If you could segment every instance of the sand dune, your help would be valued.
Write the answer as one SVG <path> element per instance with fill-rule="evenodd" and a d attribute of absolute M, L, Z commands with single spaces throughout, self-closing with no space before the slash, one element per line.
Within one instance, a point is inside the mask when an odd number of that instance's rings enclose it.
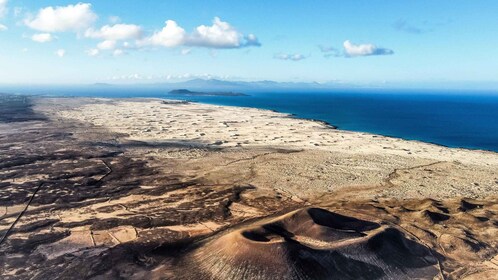
<path fill-rule="evenodd" d="M 5 279 L 329 279 L 494 279 L 498 272 L 498 175 L 498 155 L 494 153 L 450 148 L 374 135 L 336 130 L 317 122 L 295 119 L 287 115 L 262 110 L 149 100 L 69 99 L 37 99 L 32 109 L 11 121 L 0 123 L 0 257 L 0 275 Z"/>

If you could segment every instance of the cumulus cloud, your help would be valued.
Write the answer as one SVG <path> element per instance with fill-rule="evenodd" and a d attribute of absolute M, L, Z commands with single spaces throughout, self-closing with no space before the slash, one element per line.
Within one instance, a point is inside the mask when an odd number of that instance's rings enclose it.
<path fill-rule="evenodd" d="M 308 57 L 302 54 L 292 54 L 278 53 L 280 54 L 275 54 L 274 57 L 275 59 L 284 60 L 298 61 L 303 60 L 307 58 Z"/>
<path fill-rule="evenodd" d="M 117 42 L 112 40 L 106 40 L 104 41 L 103 41 L 97 45 L 97 48 L 101 50 L 114 50 L 116 47 Z"/>
<path fill-rule="evenodd" d="M 137 25 L 131 24 L 117 24 L 113 25 L 106 25 L 100 28 L 99 30 L 89 29 L 85 32 L 85 37 L 92 38 L 110 40 L 116 41 L 118 40 L 122 40 L 139 39 L 142 35 L 143 32 L 141 27 Z"/>
<path fill-rule="evenodd" d="M 118 48 L 118 44 L 125 48 L 131 48 L 132 46 L 129 42 L 125 42 L 122 44 L 119 43 L 124 40 L 137 40 L 141 38 L 143 34 L 143 30 L 140 26 L 132 24 L 115 24 L 113 25 L 106 25 L 97 30 L 90 28 L 85 31 L 84 36 L 87 38 L 100 39 L 104 39 L 97 46 L 97 50 L 106 51 L 104 50 L 113 51 L 113 56 L 118 56 L 124 53 L 124 51 Z M 99 55 L 100 51 L 96 54 L 91 56 Z M 91 51 L 95 52 L 94 50 Z"/>
<path fill-rule="evenodd" d="M 7 13 L 7 4 L 8 0 L 0 0 L 0 18 L 3 18 Z"/>
<path fill-rule="evenodd" d="M 133 74 L 117 76 L 114 76 L 110 78 L 110 80 L 117 81 L 129 81 L 146 80 L 150 80 L 154 77 L 150 76 L 144 76 L 137 73 Z"/>
<path fill-rule="evenodd" d="M 65 56 L 66 52 L 64 49 L 58 49 L 55 53 L 57 56 L 61 58 Z"/>
<path fill-rule="evenodd" d="M 54 38 L 50 33 L 41 33 L 39 34 L 34 34 L 31 38 L 32 40 L 36 42 L 41 43 L 51 42 Z"/>
<path fill-rule="evenodd" d="M 8 0 L 0 0 L 0 19 L 2 19 L 7 13 L 7 4 Z M 8 27 L 0 23 L 0 32 L 8 30 Z"/>
<path fill-rule="evenodd" d="M 113 51 L 113 56 L 120 56 L 126 54 L 124 53 L 126 52 L 121 49 L 117 49 Z"/>
<path fill-rule="evenodd" d="M 178 74 L 156 75 L 145 75 L 134 73 L 134 74 L 115 76 L 110 77 L 105 80 L 107 80 L 127 82 L 128 81 L 147 80 L 152 81 L 150 80 L 159 81 L 184 81 L 192 79 L 212 79 L 227 80 L 235 78 L 227 75 L 215 75 L 207 73 L 197 74 L 190 73 Z"/>
<path fill-rule="evenodd" d="M 253 34 L 244 35 L 228 23 L 223 21 L 219 18 L 215 17 L 211 26 L 201 25 L 195 28 L 194 31 L 189 34 L 173 20 L 166 21 L 166 25 L 162 30 L 155 33 L 151 36 L 139 41 L 139 46 L 152 46 L 175 47 L 182 46 L 203 47 L 215 49 L 223 49 L 238 48 L 261 45 L 255 35 Z"/>
<path fill-rule="evenodd" d="M 257 46 L 257 47 L 261 46 L 261 44 L 258 39 L 254 34 L 249 34 L 246 36 L 244 36 L 244 42 L 243 46 Z"/>
<path fill-rule="evenodd" d="M 50 6 L 39 10 L 36 16 L 27 18 L 23 21 L 27 26 L 35 30 L 46 32 L 56 32 L 75 31 L 79 31 L 87 28 L 97 19 L 97 15 L 93 12 L 89 3 L 79 3 L 75 5 L 73 5 L 52 7 Z"/>
<path fill-rule="evenodd" d="M 251 46 L 261 46 L 257 38 L 254 34 L 249 34 L 245 36 L 239 32 L 227 22 L 223 22 L 219 17 L 215 17 L 211 26 L 202 25 L 197 27 L 187 40 L 186 44 L 188 45 L 212 48 L 237 48 Z"/>
<path fill-rule="evenodd" d="M 145 46 L 149 45 L 153 46 L 174 47 L 179 46 L 185 43 L 186 33 L 184 29 L 179 26 L 176 22 L 172 20 L 165 21 L 165 27 L 160 31 L 154 33 L 153 35 L 138 42 L 138 46 Z"/>
<path fill-rule="evenodd" d="M 379 55 L 390 55 L 394 54 L 394 51 L 386 48 L 382 48 L 378 47 L 373 44 L 358 44 L 360 45 L 354 44 L 348 40 L 346 40 L 343 44 L 345 55 L 345 56 L 350 57 L 368 56 Z"/>
<path fill-rule="evenodd" d="M 84 52 L 89 56 L 94 57 L 99 55 L 100 53 L 99 49 L 91 49 Z"/>
<path fill-rule="evenodd" d="M 240 35 L 231 25 L 226 22 L 221 21 L 219 17 L 215 17 L 211 26 L 202 25 L 197 27 L 193 33 L 190 36 L 188 44 L 193 45 L 204 46 L 218 48 L 223 48 L 238 47 L 240 43 Z"/>

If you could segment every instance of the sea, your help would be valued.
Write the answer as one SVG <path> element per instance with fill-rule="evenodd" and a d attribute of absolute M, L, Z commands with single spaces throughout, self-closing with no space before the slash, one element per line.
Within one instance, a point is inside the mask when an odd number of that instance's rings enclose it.
<path fill-rule="evenodd" d="M 194 96 L 172 95 L 166 90 L 148 87 L 117 88 L 110 86 L 104 87 L 44 88 L 20 88 L 0 89 L 3 92 L 56 96 L 77 96 L 119 98 L 154 98 L 175 99 L 219 105 L 248 107 L 272 110 L 291 114 L 298 118 L 311 119 L 323 121 L 343 130 L 371 133 L 411 140 L 416 140 L 451 147 L 486 150 L 498 152 L 498 92 L 451 90 L 340 89 L 326 91 L 286 90 L 244 92 L 248 96 Z"/>

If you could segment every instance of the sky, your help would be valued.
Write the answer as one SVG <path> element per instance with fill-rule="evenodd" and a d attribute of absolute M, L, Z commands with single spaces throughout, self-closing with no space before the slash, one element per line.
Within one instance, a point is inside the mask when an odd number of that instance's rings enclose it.
<path fill-rule="evenodd" d="M 72 1 L 40 0 L 0 0 L 0 84 L 61 84 L 165 82 L 199 78 L 209 78 L 250 81 L 257 80 L 270 80 L 286 82 L 330 82 L 360 84 L 389 84 L 412 85 L 449 84 L 498 85 L 498 1 L 463 1 L 459 0 L 419 1 L 374 0 L 364 1 L 280 1 L 228 1 L 104 0 Z"/>

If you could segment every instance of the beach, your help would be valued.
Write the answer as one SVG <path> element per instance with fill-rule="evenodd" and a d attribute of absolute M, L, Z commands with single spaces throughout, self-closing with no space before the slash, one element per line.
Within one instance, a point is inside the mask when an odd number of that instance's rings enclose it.
<path fill-rule="evenodd" d="M 43 279 L 55 274 L 61 277 L 151 279 L 307 279 L 341 277 L 368 278 L 360 272 L 368 271 L 373 278 L 474 279 L 492 279 L 498 272 L 498 154 L 494 152 L 462 149 L 365 133 L 340 130 L 322 122 L 295 118 L 288 114 L 258 109 L 151 99 L 59 98 L 31 98 L 26 113 L 36 117 L 0 122 L 0 206 L 3 211 L 0 222 L 1 273 L 8 279 Z"/>

